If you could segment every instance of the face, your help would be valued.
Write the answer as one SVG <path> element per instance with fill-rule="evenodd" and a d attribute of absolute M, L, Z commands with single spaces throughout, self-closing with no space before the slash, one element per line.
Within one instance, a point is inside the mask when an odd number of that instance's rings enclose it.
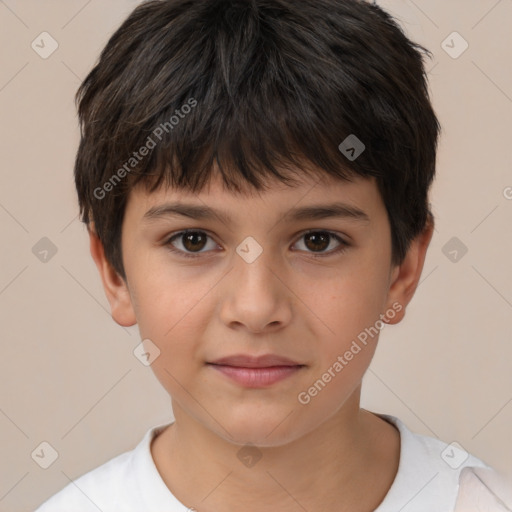
<path fill-rule="evenodd" d="M 301 178 L 301 185 L 292 187 L 278 183 L 263 192 L 238 196 L 224 189 L 219 178 L 215 178 L 201 194 L 162 189 L 149 195 L 141 189 L 133 191 L 128 201 L 122 231 L 122 251 L 127 280 L 107 290 L 114 319 L 123 326 L 138 323 L 141 339 L 151 340 L 148 350 L 159 354 L 150 366 L 172 399 L 177 422 L 180 416 L 192 419 L 224 439 L 237 444 L 253 443 L 262 446 L 275 446 L 300 438 L 339 412 L 356 392 L 372 358 L 383 321 L 398 322 L 412 293 L 405 293 L 417 275 L 410 271 L 401 282 L 399 267 L 391 267 L 391 234 L 386 209 L 373 179 L 356 178 L 352 181 Z M 245 371 L 209 364 L 221 358 L 242 354 L 255 357 L 269 354 L 290 359 L 296 366 L 268 370 L 254 369 Z M 213 209 L 223 217 L 194 218 L 169 212 L 170 202 Z M 343 203 L 337 215 L 292 215 L 296 209 L 326 208 L 335 203 Z"/>

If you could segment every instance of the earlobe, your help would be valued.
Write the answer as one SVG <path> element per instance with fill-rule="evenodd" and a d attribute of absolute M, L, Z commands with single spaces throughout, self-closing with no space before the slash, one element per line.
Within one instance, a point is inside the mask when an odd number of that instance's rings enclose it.
<path fill-rule="evenodd" d="M 103 245 L 96 233 L 93 224 L 88 229 L 90 241 L 90 249 L 91 255 L 98 269 L 106 295 L 110 305 L 112 318 L 121 326 L 128 327 L 136 324 L 136 318 L 131 299 L 130 293 L 125 281 L 115 270 L 105 256 Z"/>
<path fill-rule="evenodd" d="M 404 260 L 401 265 L 394 268 L 391 276 L 387 302 L 387 309 L 392 308 L 396 313 L 393 317 L 383 321 L 389 324 L 396 324 L 400 322 L 405 315 L 406 307 L 413 297 L 419 282 L 422 272 L 427 251 L 429 245 L 433 235 L 434 227 L 433 221 L 429 221 L 424 230 L 411 243 Z"/>

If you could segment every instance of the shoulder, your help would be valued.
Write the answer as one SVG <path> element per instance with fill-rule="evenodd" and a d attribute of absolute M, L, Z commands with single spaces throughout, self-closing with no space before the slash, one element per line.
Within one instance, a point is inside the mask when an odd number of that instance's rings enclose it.
<path fill-rule="evenodd" d="M 104 464 L 92 470 L 66 485 L 63 489 L 44 502 L 35 512 L 63 512 L 71 510 L 76 510 L 82 512 L 97 512 L 112 506 L 112 497 L 119 495 L 118 491 L 129 483 L 130 477 L 129 467 L 132 461 L 132 451 L 128 451 L 110 460 Z"/>
<path fill-rule="evenodd" d="M 423 467 L 440 474 L 450 476 L 452 480 L 458 481 L 461 471 L 467 467 L 477 467 L 488 468 L 487 464 L 482 460 L 466 451 L 463 446 L 456 442 L 447 443 L 439 439 L 413 432 L 399 419 L 391 415 L 378 414 L 381 418 L 391 423 L 399 430 L 401 439 L 401 450 L 400 463 L 407 466 L 408 470 L 414 470 L 421 471 Z"/>
<path fill-rule="evenodd" d="M 153 466 L 150 449 L 151 441 L 166 425 L 159 425 L 148 430 L 141 441 L 133 450 L 125 452 L 111 459 L 107 462 L 72 481 L 37 508 L 34 512 L 67 512 L 71 510 L 79 512 L 97 512 L 101 510 L 105 512 L 127 512 L 136 511 L 141 503 L 141 487 L 150 474 L 152 480 L 156 470 Z"/>
<path fill-rule="evenodd" d="M 491 469 L 475 468 L 466 467 L 461 472 L 459 483 L 459 492 L 456 505 L 454 512 L 510 512 L 512 505 L 512 487 L 511 482 L 506 480 L 504 476 Z"/>
<path fill-rule="evenodd" d="M 491 470 L 483 461 L 467 452 L 461 445 L 455 442 L 447 443 L 435 438 L 411 432 L 397 417 L 383 414 L 376 415 L 395 426 L 400 431 L 400 457 L 398 471 L 394 481 L 385 498 L 377 510 L 379 512 L 386 512 L 404 508 L 411 511 L 440 510 L 453 510 L 458 496 L 460 479 L 465 468 L 477 468 Z"/>

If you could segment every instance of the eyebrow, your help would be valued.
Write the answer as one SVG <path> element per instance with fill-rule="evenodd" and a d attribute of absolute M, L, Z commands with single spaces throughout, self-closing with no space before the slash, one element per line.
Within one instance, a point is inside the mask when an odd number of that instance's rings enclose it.
<path fill-rule="evenodd" d="M 340 202 L 328 204 L 310 205 L 311 206 L 293 208 L 283 215 L 282 220 L 287 221 L 316 220 L 331 218 L 345 218 L 366 223 L 370 222 L 369 216 L 362 210 L 354 206 Z M 201 220 L 211 220 L 215 219 L 225 224 L 229 224 L 231 219 L 227 213 L 205 206 L 176 202 L 164 204 L 150 208 L 143 216 L 143 221 L 149 221 L 164 217 L 174 217 L 178 216 Z"/>

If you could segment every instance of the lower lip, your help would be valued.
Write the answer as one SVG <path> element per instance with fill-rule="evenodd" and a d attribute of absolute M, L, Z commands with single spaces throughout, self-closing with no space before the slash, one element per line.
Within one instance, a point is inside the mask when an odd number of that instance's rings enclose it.
<path fill-rule="evenodd" d="M 275 383 L 293 375 L 303 366 L 278 366 L 262 368 L 254 368 L 236 367 L 224 365 L 210 364 L 213 368 L 245 387 L 258 388 L 269 386 Z"/>

